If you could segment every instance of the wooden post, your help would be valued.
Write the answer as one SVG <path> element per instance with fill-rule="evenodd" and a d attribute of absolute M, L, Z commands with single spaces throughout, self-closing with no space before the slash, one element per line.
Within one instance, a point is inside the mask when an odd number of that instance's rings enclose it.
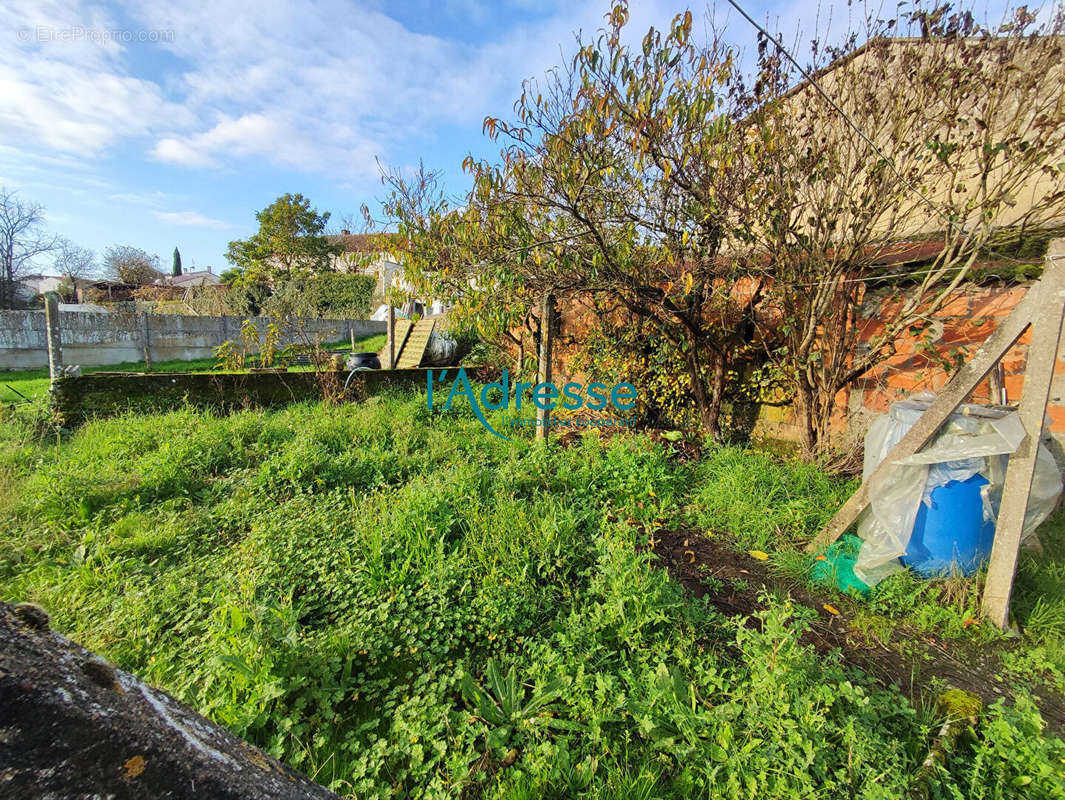
<path fill-rule="evenodd" d="M 351 351 L 353 354 L 355 351 L 355 340 L 353 324 L 349 323 L 349 332 Z"/>
<path fill-rule="evenodd" d="M 395 307 L 389 304 L 387 310 L 387 349 L 388 353 L 387 364 L 387 369 L 395 369 Z"/>
<path fill-rule="evenodd" d="M 837 539 L 859 516 L 868 504 L 868 484 L 891 464 L 916 453 L 935 436 L 942 424 L 988 374 L 1031 324 L 1033 331 L 1019 413 L 1026 432 L 1025 439 L 1009 460 L 983 601 L 983 613 L 1002 629 L 1008 625 L 1008 607 L 1046 407 L 1065 313 L 1065 239 L 1054 239 L 1048 248 L 1044 276 L 1027 291 L 1023 299 L 947 385 L 934 402 L 808 546 L 807 551 L 816 552 Z"/>
<path fill-rule="evenodd" d="M 554 297 L 550 292 L 546 292 L 542 300 L 540 320 L 540 345 L 538 361 L 538 383 L 546 383 L 552 380 L 552 367 L 551 363 L 553 344 L 553 324 L 555 313 L 555 302 Z M 548 438 L 551 414 L 549 410 L 537 406 L 536 415 L 536 440 L 544 440 Z"/>
<path fill-rule="evenodd" d="M 1004 387 L 1004 372 L 1001 359 L 991 371 L 989 377 L 989 388 L 990 402 L 994 404 L 1007 405 L 1005 385 Z"/>
<path fill-rule="evenodd" d="M 58 298 L 54 292 L 48 292 L 45 296 L 45 317 L 47 336 L 49 371 L 50 380 L 53 381 L 61 376 L 63 368 L 62 345 Z"/>
<path fill-rule="evenodd" d="M 1027 508 L 1060 339 L 1065 308 L 1065 281 L 1059 280 L 1043 297 L 1043 303 L 1032 319 L 1032 339 L 1028 354 L 1019 412 L 1027 436 L 1009 459 L 988 573 L 982 600 L 982 611 L 998 628 L 1005 629 L 1009 626 L 1009 604 Z M 1065 262 L 1065 240 L 1053 240 L 1047 254 L 1047 273 L 1051 271 L 1054 261 Z"/>

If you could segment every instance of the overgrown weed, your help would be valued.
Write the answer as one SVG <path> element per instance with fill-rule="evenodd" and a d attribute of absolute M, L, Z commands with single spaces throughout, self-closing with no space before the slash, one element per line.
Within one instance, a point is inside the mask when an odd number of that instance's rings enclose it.
<path fill-rule="evenodd" d="M 689 596 L 639 547 L 649 527 L 685 522 L 732 537 L 739 546 L 794 553 L 851 490 L 817 471 L 738 449 L 709 448 L 704 462 L 681 466 L 645 437 L 584 438 L 575 446 L 539 445 L 519 434 L 510 444 L 488 435 L 470 414 L 429 412 L 420 396 L 398 393 L 374 397 L 359 405 L 306 405 L 217 416 L 193 410 L 92 421 L 59 444 L 30 437 L 16 423 L 0 423 L 7 500 L 1 512 L 0 591 L 4 599 L 37 601 L 52 612 L 55 626 L 347 796 L 673 798 L 697 796 L 791 798 L 798 796 L 886 798 L 904 795 L 939 720 L 830 657 L 818 656 L 799 640 L 810 613 L 780 593 L 768 597 L 755 626 L 726 618 Z M 942 797 L 1007 797 L 1022 787 L 1029 797 L 1060 797 L 1061 742 L 1041 735 L 1038 712 L 1022 703 L 991 709 L 984 738 L 969 751 L 955 753 L 938 779 Z M 1019 605 L 1046 645 L 1009 667 L 1024 674 L 1049 660 L 1060 621 L 1052 601 L 1030 599 L 1056 580 L 1056 567 L 1027 565 Z M 871 612 L 886 620 L 911 602 L 923 607 L 943 603 L 931 590 L 902 581 L 888 587 Z M 802 559 L 793 554 L 778 564 L 797 575 Z M 970 596 L 958 590 L 951 602 L 966 607 Z"/>

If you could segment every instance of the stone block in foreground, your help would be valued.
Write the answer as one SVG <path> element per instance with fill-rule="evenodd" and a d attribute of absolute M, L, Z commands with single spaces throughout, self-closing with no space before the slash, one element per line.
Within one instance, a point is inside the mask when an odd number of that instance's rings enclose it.
<path fill-rule="evenodd" d="M 0 602 L 0 798 L 114 798 L 145 798 L 323 800 L 336 796 L 158 690 L 101 659 L 47 627 L 47 618 L 33 607 L 14 607 Z"/>

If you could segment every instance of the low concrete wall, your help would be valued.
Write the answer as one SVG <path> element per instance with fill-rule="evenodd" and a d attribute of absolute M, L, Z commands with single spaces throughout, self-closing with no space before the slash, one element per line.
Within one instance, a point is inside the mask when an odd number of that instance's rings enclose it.
<path fill-rule="evenodd" d="M 187 405 L 223 411 L 274 406 L 326 397 L 357 401 L 393 386 L 426 386 L 426 369 L 369 370 L 356 373 L 345 392 L 343 384 L 349 373 L 345 371 L 315 372 L 215 373 L 96 373 L 84 376 L 59 378 L 53 383 L 51 395 L 53 412 L 60 423 L 70 426 L 77 425 L 90 418 L 112 416 L 129 411 L 152 412 L 169 410 Z"/>
<path fill-rule="evenodd" d="M 245 318 L 233 316 L 191 316 L 112 312 L 103 313 L 60 311 L 60 323 L 63 346 L 63 364 L 93 366 L 144 361 L 146 348 L 153 361 L 182 360 L 212 357 L 216 348 L 226 341 L 238 342 Z M 47 337 L 44 311 L 0 311 L 0 369 L 34 369 L 48 366 Z M 349 338 L 352 332 L 358 338 L 385 332 L 386 323 L 367 320 L 306 319 L 295 325 L 285 325 L 281 346 L 307 340 L 334 341 Z M 273 318 L 248 317 L 262 338 Z"/>

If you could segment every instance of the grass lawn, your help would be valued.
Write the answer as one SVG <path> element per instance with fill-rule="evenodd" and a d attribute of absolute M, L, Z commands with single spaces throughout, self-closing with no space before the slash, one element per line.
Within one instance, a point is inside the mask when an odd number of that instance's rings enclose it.
<path fill-rule="evenodd" d="M 19 403 L 28 400 L 38 401 L 46 397 L 49 386 L 48 369 L 30 370 L 0 370 L 0 403 Z M 151 372 L 206 372 L 216 370 L 219 363 L 213 357 L 190 360 L 174 360 L 152 363 Z M 146 370 L 145 362 L 141 361 L 82 368 L 84 374 L 103 371 L 120 372 L 142 372 Z M 356 340 L 356 352 L 378 352 L 385 346 L 387 338 L 383 333 Z M 325 349 L 335 352 L 349 352 L 351 347 L 349 339 L 324 344 Z"/>
<path fill-rule="evenodd" d="M 796 578 L 803 571 L 798 551 L 853 488 L 806 466 L 747 450 L 707 447 L 701 459 L 683 464 L 644 435 L 580 438 L 570 446 L 493 438 L 468 412 L 426 410 L 424 394 L 394 393 L 343 406 L 305 405 L 219 417 L 194 410 L 94 421 L 59 441 L 17 409 L 0 422 L 0 598 L 43 604 L 57 629 L 174 695 L 343 795 L 351 797 L 625 798 L 899 798 L 910 792 L 942 719 L 930 703 L 914 702 L 800 638 L 817 613 L 779 593 L 766 593 L 753 623 L 726 615 L 688 593 L 660 567 L 647 539 L 657 529 L 689 526 L 741 550 L 765 549 L 776 572 Z M 1065 518 L 1057 517 L 1042 532 L 1048 556 L 1023 561 L 1016 607 L 1026 638 L 1005 664 L 1014 698 L 991 705 L 977 731 L 933 765 L 926 796 L 940 798 L 1065 798 L 1065 743 L 1048 733 L 1024 686 L 1052 691 L 1065 673 Z M 899 624 L 972 646 L 998 646 L 998 634 L 967 624 L 976 595 L 953 584 L 894 576 L 866 603 L 833 599 L 865 631 Z"/>

